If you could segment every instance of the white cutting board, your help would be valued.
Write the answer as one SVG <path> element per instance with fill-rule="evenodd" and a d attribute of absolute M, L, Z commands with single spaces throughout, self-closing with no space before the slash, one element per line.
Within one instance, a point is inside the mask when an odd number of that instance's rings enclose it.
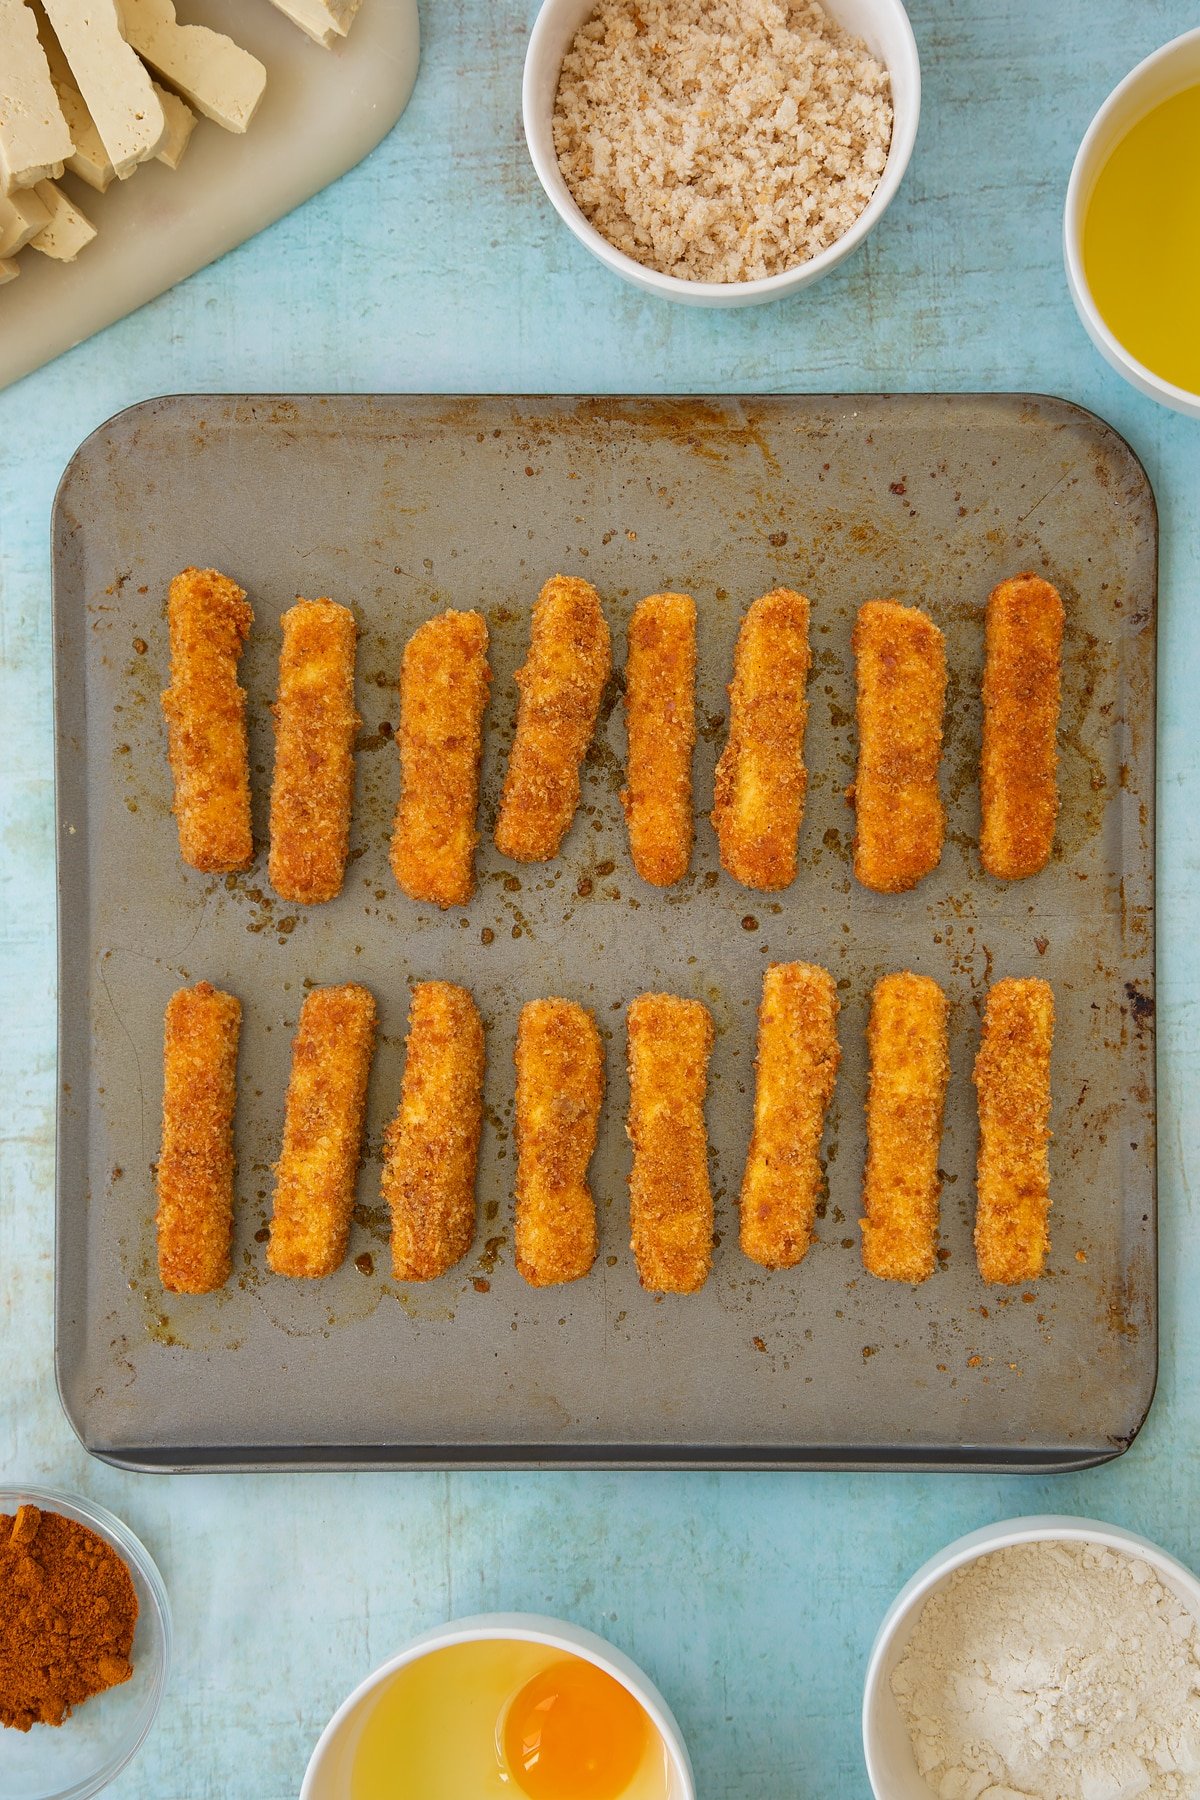
<path fill-rule="evenodd" d="M 57 263 L 29 249 L 20 252 L 20 276 L 0 288 L 0 388 L 7 385 L 131 311 L 259 231 L 355 165 L 381 140 L 401 116 L 416 77 L 420 41 L 416 0 L 365 0 L 347 39 L 328 50 L 312 42 L 267 0 L 179 0 L 179 20 L 221 29 L 261 59 L 267 70 L 266 92 L 248 131 L 240 137 L 201 117 L 178 172 L 152 161 L 101 196 L 68 172 L 61 183 L 97 227 L 98 235 L 73 264 Z"/>

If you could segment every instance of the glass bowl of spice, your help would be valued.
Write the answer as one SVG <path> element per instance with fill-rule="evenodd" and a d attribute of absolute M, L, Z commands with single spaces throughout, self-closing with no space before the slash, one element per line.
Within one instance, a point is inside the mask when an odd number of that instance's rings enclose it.
<path fill-rule="evenodd" d="M 0 1794 L 7 1800 L 85 1800 L 103 1790 L 132 1759 L 150 1731 L 165 1689 L 171 1649 L 171 1622 L 165 1588 L 152 1558 L 130 1529 L 102 1507 L 61 1492 L 32 1488 L 0 1488 Z"/>

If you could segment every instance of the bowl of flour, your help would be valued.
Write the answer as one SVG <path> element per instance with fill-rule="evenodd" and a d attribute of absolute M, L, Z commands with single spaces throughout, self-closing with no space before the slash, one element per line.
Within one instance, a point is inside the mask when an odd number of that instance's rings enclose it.
<path fill-rule="evenodd" d="M 1200 1800 L 1200 1582 L 1184 1565 L 1143 1538 L 1097 1521 L 1042 1515 L 1010 1521 L 961 1537 L 917 1572 L 893 1602 L 881 1626 L 868 1664 L 863 1709 L 864 1754 L 875 1800 Z"/>

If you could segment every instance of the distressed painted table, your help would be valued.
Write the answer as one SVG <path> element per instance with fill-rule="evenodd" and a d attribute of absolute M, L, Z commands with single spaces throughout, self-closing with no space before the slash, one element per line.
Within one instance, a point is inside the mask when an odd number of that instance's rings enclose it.
<path fill-rule="evenodd" d="M 1200 857 L 1200 630 L 1200 427 L 1154 408 L 1101 366 L 1076 323 L 1060 272 L 1059 211 L 1073 150 L 1095 106 L 1138 57 L 1194 21 L 1187 0 L 1093 0 L 1085 23 L 1068 0 L 914 0 L 925 81 L 925 117 L 902 195 L 867 248 L 811 293 L 767 309 L 727 314 L 668 309 L 612 281 L 563 231 L 537 189 L 521 143 L 517 95 L 529 0 L 441 0 L 424 8 L 425 54 L 416 96 L 396 133 L 363 167 L 252 244 L 0 398 L 0 1020 L 0 1476 L 58 1483 L 90 1493 L 129 1519 L 159 1558 L 173 1599 L 178 1640 L 174 1679 L 151 1743 L 111 1792 L 125 1800 L 282 1800 L 296 1791 L 311 1741 L 348 1686 L 412 1633 L 453 1613 L 517 1606 L 564 1614 L 607 1633 L 651 1669 L 675 1704 L 692 1746 L 702 1800 L 858 1800 L 867 1792 L 857 1736 L 861 1670 L 880 1612 L 909 1570 L 950 1536 L 1007 1513 L 1048 1509 L 1097 1514 L 1142 1531 L 1200 1565 L 1200 1335 L 1194 1323 L 1200 1244 L 1192 1185 L 1200 959 L 1189 897 Z M 1065 394 L 1111 418 L 1147 463 L 1162 514 L 1160 969 L 1163 1357 L 1159 1395 L 1146 1430 L 1127 1456 L 1098 1472 L 1060 1479 L 651 1475 L 132 1477 L 88 1461 L 59 1412 L 52 1370 L 52 1198 L 55 1043 L 48 514 L 56 478 L 79 438 L 124 403 L 173 389 L 757 390 L 922 388 L 1034 388 Z"/>

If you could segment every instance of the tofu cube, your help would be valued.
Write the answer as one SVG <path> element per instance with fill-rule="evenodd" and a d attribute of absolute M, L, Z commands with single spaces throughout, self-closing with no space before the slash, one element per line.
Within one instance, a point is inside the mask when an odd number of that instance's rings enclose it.
<path fill-rule="evenodd" d="M 273 4 L 316 42 L 325 47 L 330 47 L 337 38 L 345 38 L 361 5 L 361 0 L 273 0 Z"/>
<path fill-rule="evenodd" d="M 119 179 L 126 179 L 140 163 L 155 155 L 167 137 L 167 123 L 147 69 L 124 37 L 116 0 L 41 0 L 72 75 Z"/>
<path fill-rule="evenodd" d="M 96 237 L 96 228 L 53 182 L 46 180 L 36 184 L 36 193 L 49 212 L 49 222 L 30 242 L 30 247 L 57 261 L 70 262 Z"/>
<path fill-rule="evenodd" d="M 31 187 L 44 178 L 60 175 L 73 149 L 69 128 L 61 110 L 38 34 L 35 16 L 24 0 L 0 0 L 0 195 Z"/>
<path fill-rule="evenodd" d="M 199 25 L 182 25 L 177 21 L 174 0 L 121 0 L 126 39 L 159 76 L 182 94 L 198 111 L 230 131 L 241 133 L 247 129 L 265 90 L 267 72 L 261 62 L 224 35 Z"/>
<path fill-rule="evenodd" d="M 0 256 L 13 256 L 49 223 L 50 212 L 33 190 L 25 190 L 0 199 Z"/>

